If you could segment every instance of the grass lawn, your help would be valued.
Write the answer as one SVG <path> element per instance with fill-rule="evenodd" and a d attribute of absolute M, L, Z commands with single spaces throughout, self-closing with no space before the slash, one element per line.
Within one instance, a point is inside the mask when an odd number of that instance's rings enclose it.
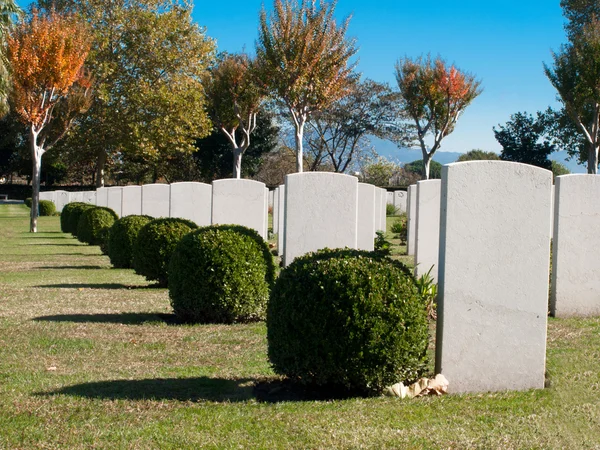
<path fill-rule="evenodd" d="M 40 218 L 38 235 L 28 233 L 28 208 L 20 205 L 0 205 L 0 449 L 27 448 L 196 448 L 597 448 L 600 444 L 600 319 L 549 320 L 547 361 L 550 387 L 539 391 L 421 398 L 408 401 L 382 397 L 316 401 L 261 395 L 255 384 L 278 380 L 271 370 L 266 355 L 266 330 L 264 324 L 183 326 L 172 322 L 167 290 L 148 287 L 147 282 L 129 270 L 114 269 L 96 247 L 85 246 L 60 232 L 58 217 Z"/>

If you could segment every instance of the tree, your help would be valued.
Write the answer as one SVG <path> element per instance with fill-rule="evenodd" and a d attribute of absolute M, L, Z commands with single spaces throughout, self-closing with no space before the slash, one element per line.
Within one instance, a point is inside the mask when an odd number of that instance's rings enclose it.
<path fill-rule="evenodd" d="M 349 60 L 357 52 L 353 41 L 345 38 L 349 17 L 339 26 L 334 19 L 335 1 L 329 3 L 324 0 L 275 0 L 273 13 L 268 18 L 264 6 L 260 15 L 259 38 L 256 45 L 257 63 L 257 78 L 262 84 L 263 89 L 281 100 L 288 110 L 295 129 L 296 161 L 297 172 L 303 172 L 303 135 L 305 125 L 311 115 L 326 108 L 334 102 L 348 94 L 355 79 L 353 72 L 354 65 L 349 64 Z"/>
<path fill-rule="evenodd" d="M 541 113 L 538 113 L 537 118 L 529 114 L 519 112 L 510 116 L 510 120 L 504 125 L 498 125 L 498 129 L 494 128 L 494 135 L 502 147 L 500 158 L 506 161 L 513 161 L 540 167 L 548 170 L 552 169 L 552 164 L 548 158 L 549 155 L 557 149 L 553 145 L 546 137 L 546 131 Z"/>
<path fill-rule="evenodd" d="M 457 162 L 462 162 L 478 160 L 501 160 L 500 156 L 494 152 L 485 151 L 480 149 L 473 149 L 461 155 L 457 160 Z"/>
<path fill-rule="evenodd" d="M 551 161 L 551 169 L 554 178 L 558 176 L 566 175 L 571 174 L 571 171 L 563 164 L 556 161 Z"/>
<path fill-rule="evenodd" d="M 20 9 L 13 0 L 0 0 L 0 117 L 4 115 L 8 112 L 8 98 L 10 82 L 9 79 L 9 67 L 5 52 L 6 38 L 15 17 L 21 14 L 21 10 Z"/>
<path fill-rule="evenodd" d="M 568 39 L 571 41 L 577 40 L 577 36 L 581 34 L 584 27 L 592 18 L 600 18 L 600 4 L 595 0 L 561 0 L 560 5 L 563 11 L 563 14 L 567 20 L 565 27 Z"/>
<path fill-rule="evenodd" d="M 408 163 L 404 165 L 404 169 L 409 172 L 417 174 L 424 174 L 424 165 L 423 160 L 415 160 L 415 161 Z M 441 179 L 442 165 L 438 162 L 430 159 L 429 166 L 429 175 L 428 179 Z"/>
<path fill-rule="evenodd" d="M 238 55 L 224 55 L 203 79 L 203 86 L 207 99 L 209 113 L 214 124 L 227 138 L 233 150 L 233 178 L 241 178 L 242 156 L 250 145 L 250 136 L 257 126 L 256 118 L 261 106 L 263 96 L 255 82 L 255 78 L 251 72 L 252 62 L 246 54 Z M 239 131 L 241 135 L 240 141 L 235 133 Z"/>
<path fill-rule="evenodd" d="M 205 109 L 205 99 L 200 78 L 213 61 L 215 45 L 205 34 L 205 30 L 194 23 L 191 16 L 192 4 L 186 0 L 38 0 L 44 7 L 75 12 L 91 25 L 95 39 L 88 62 L 96 81 L 97 97 L 93 106 L 82 119 L 77 131 L 62 146 L 74 148 L 97 161 L 95 180 L 97 186 L 104 185 L 106 164 L 123 161 L 144 161 L 158 170 L 163 166 L 162 162 L 180 153 L 193 153 L 195 140 L 210 133 L 211 123 Z"/>
<path fill-rule="evenodd" d="M 362 182 L 382 187 L 390 185 L 390 180 L 393 176 L 396 173 L 402 169 L 399 165 L 380 156 L 362 167 L 359 176 Z"/>
<path fill-rule="evenodd" d="M 356 158 L 370 157 L 373 152 L 372 146 L 366 137 L 370 135 L 386 138 L 389 124 L 393 122 L 397 116 L 395 96 L 387 85 L 370 80 L 366 80 L 356 84 L 347 96 L 339 100 L 326 109 L 316 113 L 308 122 L 307 145 L 315 164 L 320 165 L 324 159 L 328 159 L 332 166 L 334 172 L 344 173 L 351 168 Z"/>
<path fill-rule="evenodd" d="M 7 39 L 8 47 L 7 55 L 12 69 L 13 97 L 15 109 L 22 121 L 29 126 L 29 136 L 33 162 L 32 187 L 33 185 L 30 231 L 37 232 L 37 225 L 41 161 L 43 156 L 66 132 L 72 123 L 74 114 L 79 112 L 77 102 L 86 98 L 91 88 L 90 82 L 83 70 L 83 65 L 90 49 L 91 41 L 87 28 L 73 17 L 52 12 L 45 15 L 33 11 L 31 17 L 17 26 Z M 48 135 L 40 135 L 55 117 L 62 129 L 52 141 L 47 140 Z M 83 97 L 77 97 L 77 101 L 68 98 L 75 84 L 79 84 Z"/>
<path fill-rule="evenodd" d="M 406 57 L 396 63 L 396 78 L 400 93 L 400 102 L 402 111 L 411 123 L 407 124 L 405 136 L 400 145 L 413 147 L 417 146 L 421 149 L 424 163 L 422 175 L 424 179 L 429 179 L 429 173 L 430 163 L 434 154 L 441 146 L 442 140 L 452 132 L 460 115 L 471 102 L 481 93 L 480 84 L 472 75 L 462 72 L 454 66 L 447 67 L 446 63 L 439 57 L 434 61 L 429 56 L 413 59 Z M 429 149 L 426 141 L 429 137 L 433 140 Z"/>

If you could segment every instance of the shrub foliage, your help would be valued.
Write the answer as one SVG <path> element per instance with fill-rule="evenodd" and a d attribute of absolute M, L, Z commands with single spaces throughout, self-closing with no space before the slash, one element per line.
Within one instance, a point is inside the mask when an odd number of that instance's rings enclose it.
<path fill-rule="evenodd" d="M 335 385 L 367 393 L 378 393 L 385 387 L 400 381 L 412 382 L 422 375 L 427 364 L 428 326 L 426 312 L 411 273 L 403 264 L 367 251 L 347 250 L 325 250 L 298 258 L 282 271 L 272 291 L 267 310 L 267 333 L 269 358 L 276 372 L 306 384 Z"/>
<path fill-rule="evenodd" d="M 139 232 L 143 226 L 153 220 L 150 216 L 134 215 L 121 218 L 114 223 L 109 232 L 108 251 L 108 255 L 113 266 L 119 268 L 132 268 L 133 252 L 133 248 Z"/>
<path fill-rule="evenodd" d="M 68 215 L 68 219 L 67 226 L 69 231 L 73 236 L 77 237 L 79 220 L 84 211 L 91 208 L 95 208 L 96 206 L 91 204 L 85 203 L 77 203 L 77 206 L 71 208 Z"/>
<path fill-rule="evenodd" d="M 40 200 L 39 203 L 39 215 L 42 216 L 53 216 L 56 212 L 56 207 L 54 203 L 52 201 L 48 200 Z"/>
<path fill-rule="evenodd" d="M 254 235 L 242 227 L 215 226 L 201 228 L 185 236 L 178 245 L 173 255 L 169 272 L 169 294 L 175 314 L 181 319 L 188 322 L 209 322 L 228 323 L 258 319 L 264 319 L 266 306 L 269 294 L 269 284 L 267 280 L 271 269 L 264 256 L 264 248 Z"/>
<path fill-rule="evenodd" d="M 189 220 L 177 218 L 161 218 L 150 221 L 140 229 L 133 248 L 133 267 L 137 273 L 145 277 L 149 280 L 157 281 L 162 286 L 167 286 L 168 278 L 168 270 L 169 264 L 173 251 L 180 240 L 184 235 L 197 228 L 196 224 Z"/>
<path fill-rule="evenodd" d="M 110 228 L 118 218 L 117 214 L 112 209 L 104 207 L 93 207 L 84 209 L 80 216 L 77 228 L 77 237 L 79 241 L 93 245 L 102 245 L 107 237 L 108 231 Z"/>
<path fill-rule="evenodd" d="M 61 231 L 64 233 L 71 233 L 74 231 L 71 227 L 70 217 L 72 210 L 79 207 L 83 205 L 88 206 L 88 204 L 81 202 L 73 202 L 65 205 L 61 213 L 60 218 Z"/>

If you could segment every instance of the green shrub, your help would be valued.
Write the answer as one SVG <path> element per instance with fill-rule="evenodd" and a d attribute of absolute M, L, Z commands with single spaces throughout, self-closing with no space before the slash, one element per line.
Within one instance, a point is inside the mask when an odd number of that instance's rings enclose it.
<path fill-rule="evenodd" d="M 104 207 L 92 207 L 84 210 L 80 216 L 77 228 L 77 237 L 79 241 L 93 245 L 101 245 L 106 239 L 108 231 L 110 228 L 118 218 L 117 214 L 112 209 Z"/>
<path fill-rule="evenodd" d="M 379 256 L 389 256 L 391 253 L 391 243 L 385 239 L 385 232 L 378 230 L 380 231 L 376 231 L 376 236 L 374 239 L 374 252 Z"/>
<path fill-rule="evenodd" d="M 209 322 L 228 323 L 258 319 L 264 319 L 269 290 L 267 279 L 269 269 L 264 257 L 262 247 L 250 233 L 227 227 L 205 227 L 186 235 L 179 243 L 173 255 L 169 271 L 169 294 L 175 314 L 181 319 L 187 322 Z"/>
<path fill-rule="evenodd" d="M 56 207 L 54 203 L 52 201 L 48 200 L 40 200 L 39 203 L 39 216 L 53 216 L 56 212 Z"/>
<path fill-rule="evenodd" d="M 76 206 L 75 206 L 70 209 L 67 221 L 67 227 L 70 231 L 71 234 L 75 237 L 77 237 L 78 231 L 78 226 L 80 218 L 84 211 L 91 208 L 95 208 L 97 206 L 90 204 L 77 202 Z"/>
<path fill-rule="evenodd" d="M 394 205 L 389 203 L 387 203 L 386 206 L 386 216 L 392 216 L 396 215 L 397 211 Z"/>
<path fill-rule="evenodd" d="M 402 213 L 396 221 L 392 224 L 391 229 L 390 227 L 391 232 L 395 234 L 397 238 L 401 240 L 401 244 L 405 244 L 407 239 L 407 217 L 406 213 Z"/>
<path fill-rule="evenodd" d="M 162 286 L 166 286 L 168 281 L 168 269 L 171 256 L 177 244 L 184 235 L 197 228 L 197 225 L 191 221 L 178 218 L 159 218 L 151 221 L 141 228 L 133 248 L 133 267 L 137 273 L 145 277 L 149 280 L 155 280 Z"/>
<path fill-rule="evenodd" d="M 68 204 L 64 206 L 60 216 L 60 220 L 61 230 L 64 233 L 73 233 L 73 229 L 71 225 L 70 217 L 73 210 L 83 205 L 86 206 L 90 206 L 82 202 L 73 202 Z M 74 224 L 77 225 L 78 221 Z"/>
<path fill-rule="evenodd" d="M 424 373 L 427 363 L 428 325 L 426 312 L 410 270 L 401 263 L 369 252 L 354 250 L 326 250 L 298 257 L 281 272 L 271 293 L 267 309 L 267 328 L 268 354 L 275 372 L 305 384 L 342 386 L 348 389 L 369 393 L 379 393 L 385 387 L 400 381 L 407 382 L 415 381 Z"/>
<path fill-rule="evenodd" d="M 32 202 L 32 198 L 29 197 L 24 200 L 25 205 L 29 208 L 31 208 Z"/>
<path fill-rule="evenodd" d="M 141 228 L 152 220 L 151 216 L 130 215 L 117 220 L 110 229 L 109 233 L 108 248 L 108 255 L 113 266 L 119 268 L 132 268 L 133 248 L 139 232 Z"/>

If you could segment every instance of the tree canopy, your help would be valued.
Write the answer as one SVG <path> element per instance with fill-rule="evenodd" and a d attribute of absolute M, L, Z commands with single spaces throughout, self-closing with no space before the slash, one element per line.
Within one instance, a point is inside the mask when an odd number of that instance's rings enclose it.
<path fill-rule="evenodd" d="M 457 162 L 462 162 L 478 160 L 501 160 L 500 156 L 494 152 L 486 151 L 479 149 L 474 149 L 465 153 L 458 157 Z"/>

